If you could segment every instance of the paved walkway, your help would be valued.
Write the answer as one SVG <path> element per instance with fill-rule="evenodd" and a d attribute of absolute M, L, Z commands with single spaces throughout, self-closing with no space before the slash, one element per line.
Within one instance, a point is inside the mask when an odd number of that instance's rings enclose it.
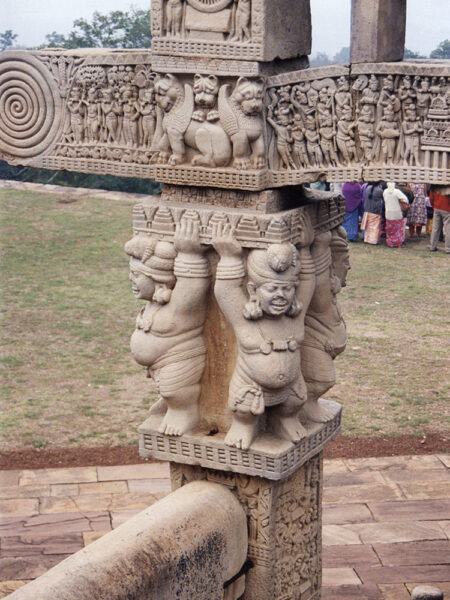
<path fill-rule="evenodd" d="M 434 584 L 450 596 L 450 455 L 430 455 L 325 461 L 324 520 L 323 534 L 324 548 L 324 583 L 323 600 L 408 600 L 413 587 L 421 583 Z M 154 463 L 129 466 L 11 471 L 0 471 L 0 598 L 4 597 L 25 582 L 35 578 L 60 561 L 88 544 L 168 493 L 170 489 L 168 464 Z"/>

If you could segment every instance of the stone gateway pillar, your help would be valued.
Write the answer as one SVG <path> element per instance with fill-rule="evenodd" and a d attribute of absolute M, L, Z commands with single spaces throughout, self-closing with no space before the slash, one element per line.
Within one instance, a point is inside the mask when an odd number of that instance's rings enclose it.
<path fill-rule="evenodd" d="M 165 182 L 161 197 L 139 203 L 133 211 L 133 236 L 126 245 L 134 294 L 145 301 L 130 342 L 132 353 L 153 380 L 160 396 L 140 430 L 140 455 L 170 461 L 173 490 L 198 479 L 222 484 L 238 498 L 247 516 L 249 548 L 244 598 L 251 600 L 319 599 L 321 586 L 321 530 L 322 448 L 340 430 L 341 406 L 320 398 L 335 382 L 333 359 L 346 348 L 345 326 L 336 301 L 348 268 L 348 250 L 343 228 L 344 205 L 339 195 L 311 193 L 300 186 L 273 188 L 267 176 L 267 155 L 274 150 L 282 174 L 320 156 L 319 145 L 302 133 L 303 113 L 299 104 L 310 86 L 283 85 L 283 74 L 294 67 L 300 80 L 310 51 L 309 2 L 203 1 L 172 2 L 164 0 L 153 3 L 153 50 L 152 61 L 155 116 L 152 159 L 159 179 Z"/>

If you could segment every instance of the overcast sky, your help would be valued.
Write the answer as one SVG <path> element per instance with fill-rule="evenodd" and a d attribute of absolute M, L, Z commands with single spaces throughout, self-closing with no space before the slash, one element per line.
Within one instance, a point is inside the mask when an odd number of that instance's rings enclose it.
<path fill-rule="evenodd" d="M 127 10 L 132 3 L 136 8 L 148 8 L 151 0 L 0 0 L 0 32 L 9 29 L 18 34 L 17 44 L 24 46 L 38 46 L 44 42 L 45 35 L 54 31 L 63 34 L 70 32 L 74 20 L 81 17 L 89 19 L 94 11 L 107 13 L 113 10 Z M 442 40 L 450 38 L 449 0 L 408 0 L 408 13 L 406 46 L 410 49 L 428 55 Z M 349 46 L 350 24 L 350 0 L 311 0 L 313 19 L 313 53 L 322 52 L 332 56 L 344 46 Z"/>

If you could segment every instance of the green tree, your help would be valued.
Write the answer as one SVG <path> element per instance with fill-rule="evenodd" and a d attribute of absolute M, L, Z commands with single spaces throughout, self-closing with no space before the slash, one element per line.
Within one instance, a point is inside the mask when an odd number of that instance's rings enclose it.
<path fill-rule="evenodd" d="M 439 44 L 437 48 L 430 53 L 430 58 L 437 59 L 450 59 L 450 40 L 446 39 Z"/>
<path fill-rule="evenodd" d="M 423 55 L 422 55 L 418 52 L 413 51 L 408 49 L 409 48 L 405 48 L 404 53 L 404 59 L 420 59 L 427 58 Z"/>
<path fill-rule="evenodd" d="M 313 67 L 328 65 L 332 62 L 326 53 L 321 52 L 317 52 L 310 60 L 310 66 Z"/>
<path fill-rule="evenodd" d="M 150 11 L 132 7 L 128 12 L 120 11 L 113 11 L 107 14 L 102 14 L 95 11 L 91 20 L 81 19 L 75 20 L 73 24 L 74 29 L 66 36 L 53 32 L 47 36 L 43 47 L 60 47 L 69 49 L 94 47 L 115 48 L 148 48 L 151 44 L 150 19 Z"/>
<path fill-rule="evenodd" d="M 336 53 L 333 59 L 333 62 L 339 64 L 346 63 L 350 62 L 350 47 L 342 47 L 340 51 Z"/>
<path fill-rule="evenodd" d="M 3 51 L 13 46 L 14 43 L 17 38 L 17 34 L 14 34 L 12 30 L 7 30 L 1 33 L 0 34 L 0 51 Z"/>

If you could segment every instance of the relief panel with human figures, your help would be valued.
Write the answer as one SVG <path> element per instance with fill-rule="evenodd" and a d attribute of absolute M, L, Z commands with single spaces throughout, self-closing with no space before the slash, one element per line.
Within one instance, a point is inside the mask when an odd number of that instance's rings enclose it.
<path fill-rule="evenodd" d="M 366 180 L 425 181 L 436 184 L 448 184 L 448 154 L 450 146 L 450 69 L 441 63 L 398 63 L 353 66 L 351 75 L 347 66 L 335 66 L 286 72 L 271 76 L 242 76 L 195 72 L 175 73 L 153 71 L 151 52 L 101 51 L 90 53 L 50 51 L 38 52 L 15 51 L 3 53 L 0 59 L 1 102 L 0 134 L 0 155 L 8 162 L 46 168 L 148 178 L 174 184 L 257 190 L 322 180 L 345 181 L 361 178 Z"/>

